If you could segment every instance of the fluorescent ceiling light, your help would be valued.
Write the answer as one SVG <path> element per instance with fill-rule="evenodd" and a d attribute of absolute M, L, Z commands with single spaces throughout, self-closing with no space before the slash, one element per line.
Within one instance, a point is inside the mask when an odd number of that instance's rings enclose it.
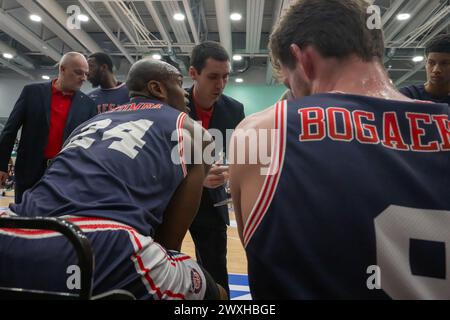
<path fill-rule="evenodd" d="M 42 20 L 42 19 L 39 15 L 33 14 L 32 14 L 29 16 L 30 20 L 31 20 L 35 22 L 41 22 Z"/>
<path fill-rule="evenodd" d="M 89 21 L 89 17 L 87 15 L 81 14 L 77 16 L 77 19 L 82 22 L 87 22 Z"/>
<path fill-rule="evenodd" d="M 236 78 L 235 81 L 237 83 L 242 83 L 245 81 L 241 78 Z"/>
<path fill-rule="evenodd" d="M 184 21 L 185 17 L 184 14 L 180 13 L 175 13 L 177 14 L 174 14 L 173 18 L 178 21 Z"/>
<path fill-rule="evenodd" d="M 163 57 L 159 54 L 153 54 L 152 57 L 154 60 L 161 60 L 162 58 Z"/>
<path fill-rule="evenodd" d="M 14 55 L 10 53 L 3 53 L 3 56 L 4 58 L 10 60 L 8 59 L 13 59 L 14 57 Z"/>
<path fill-rule="evenodd" d="M 43 75 L 42 78 L 44 80 L 50 80 L 50 77 L 47 75 Z"/>
<path fill-rule="evenodd" d="M 233 60 L 236 61 L 240 61 L 244 58 L 240 55 L 238 54 L 234 55 L 233 56 Z"/>
<path fill-rule="evenodd" d="M 242 15 L 239 13 L 233 13 L 230 15 L 230 19 L 233 21 L 240 21 L 242 19 Z"/>
<path fill-rule="evenodd" d="M 412 61 L 417 62 L 421 62 L 425 59 L 424 58 L 423 56 L 417 56 L 413 57 Z"/>
<path fill-rule="evenodd" d="M 411 15 L 408 13 L 402 13 L 397 15 L 397 20 L 402 21 L 410 19 Z"/>

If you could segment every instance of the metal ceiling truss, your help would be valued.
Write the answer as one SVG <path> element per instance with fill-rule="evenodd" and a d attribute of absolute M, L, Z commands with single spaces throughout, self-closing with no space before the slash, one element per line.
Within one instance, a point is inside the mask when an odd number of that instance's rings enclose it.
<path fill-rule="evenodd" d="M 133 3 L 128 3 L 128 4 L 121 0 L 117 0 L 114 2 L 118 5 L 119 9 L 130 22 L 136 34 L 137 47 L 138 51 L 142 52 L 142 50 L 149 51 L 144 48 L 159 48 L 163 47 L 167 45 L 167 41 L 161 40 L 155 35 L 149 31 L 147 27 L 142 19 Z"/>
<path fill-rule="evenodd" d="M 385 42 L 388 47 L 398 47 L 401 43 L 398 37 L 401 31 L 406 28 L 410 29 L 409 24 L 392 18 L 390 23 L 385 27 Z M 414 18 L 415 21 L 420 20 L 422 23 L 425 18 L 426 10 L 422 10 L 429 2 L 438 1 L 440 0 L 417 0 L 406 3 L 402 8 L 402 11 L 410 13 Z"/>
<path fill-rule="evenodd" d="M 273 18 L 272 23 L 272 29 L 285 11 L 289 8 L 291 1 L 292 0 L 276 0 L 276 2 L 274 6 Z M 276 83 L 277 81 L 278 80 L 274 78 L 273 70 L 273 66 L 271 62 L 269 57 L 267 60 L 266 82 L 266 84 L 272 85 Z"/>
<path fill-rule="evenodd" d="M 229 0 L 215 0 L 215 4 L 217 21 L 219 33 L 220 41 L 221 44 L 226 50 L 230 56 L 233 54 L 232 41 L 231 27 L 230 18 L 230 5 Z"/>
<path fill-rule="evenodd" d="M 78 0 L 78 2 L 118 49 L 110 55 L 122 55 L 132 64 L 138 57 L 157 52 L 167 56 L 185 70 L 183 63 L 190 54 L 192 47 L 208 38 L 208 29 L 203 0 Z M 13 51 L 14 60 L 0 59 L 2 65 L 29 78 L 33 76 L 32 72 L 35 68 L 32 61 L 25 55 L 44 55 L 55 61 L 59 61 L 63 53 L 70 50 L 85 53 L 103 51 L 94 39 L 81 28 L 71 28 L 67 26 L 68 15 L 58 0 L 0 0 L 0 30 L 19 43 L 31 51 L 25 54 L 20 52 L 13 42 L 0 42 L 0 51 Z M 387 53 L 385 60 L 386 65 L 391 59 L 395 64 L 389 71 L 401 72 L 406 70 L 413 55 L 422 51 L 428 41 L 449 27 L 450 1 L 434 0 L 391 0 L 382 17 Z M 251 58 L 267 55 L 260 48 L 264 14 L 265 0 L 246 0 L 246 43 L 242 55 Z M 232 57 L 233 52 L 230 16 L 230 0 L 214 0 L 220 42 Z M 273 27 L 293 0 L 274 0 Z M 159 33 L 152 33 L 144 21 L 137 2 L 144 3 Z M 28 21 L 19 21 L 23 14 L 23 10 L 40 15 L 43 23 L 37 29 Z M 424 62 L 416 64 L 395 82 L 400 85 L 424 69 Z M 268 57 L 267 62 L 266 83 L 275 84 L 272 67 Z M 409 21 L 398 21 L 395 16 L 399 13 L 410 13 L 413 18 Z M 108 26 L 102 19 L 99 13 L 103 13 L 112 18 L 113 24 Z M 172 16 L 176 13 L 183 13 L 187 18 L 183 21 L 175 21 Z M 406 52 L 399 49 L 411 49 Z M 375 4 L 382 2 L 375 0 Z M 184 58 L 180 60 L 177 56 Z"/>
<path fill-rule="evenodd" d="M 168 19 L 169 24 L 175 36 L 177 42 L 177 46 L 181 49 L 182 52 L 190 52 L 194 44 L 191 39 L 188 30 L 184 21 L 175 21 L 172 17 L 177 13 L 181 13 L 183 12 L 180 7 L 178 1 L 162 1 L 161 4 L 164 11 Z"/>
<path fill-rule="evenodd" d="M 35 80 L 35 77 L 31 74 L 19 67 L 15 65 L 11 62 L 7 60 L 0 57 L 0 64 L 22 75 L 30 79 L 31 80 Z"/>
<path fill-rule="evenodd" d="M 130 42 L 135 45 L 139 44 L 138 43 L 136 39 L 137 34 L 138 33 L 134 32 L 135 34 L 133 35 L 129 28 L 125 23 L 126 23 L 121 17 L 119 13 L 115 10 L 113 6 L 118 4 L 113 3 L 109 1 L 103 1 L 103 5 L 105 6 L 109 13 L 113 18 L 120 28 L 125 34 Z"/>
<path fill-rule="evenodd" d="M 23 67 L 27 69 L 36 69 L 36 68 L 33 62 L 27 57 L 18 52 L 17 50 L 6 43 L 2 41 L 0 41 L 0 54 L 7 53 L 11 54 L 14 58 L 14 62 L 15 62 Z"/>
<path fill-rule="evenodd" d="M 84 46 L 79 43 L 67 30 L 58 23 L 48 11 L 43 9 L 39 4 L 33 1 L 27 0 L 15 0 L 20 4 L 30 13 L 34 13 L 42 17 L 42 24 L 46 27 L 67 45 L 72 50 L 80 52 L 84 52 L 86 50 Z"/>
<path fill-rule="evenodd" d="M 41 9 L 45 10 L 48 14 L 44 22 L 45 24 L 50 23 L 49 26 L 50 30 L 54 31 L 59 30 L 57 35 L 67 43 L 73 50 L 81 52 L 85 52 L 86 50 L 82 50 L 76 45 L 70 42 L 68 42 L 71 37 L 75 39 L 85 47 L 88 53 L 98 52 L 102 50 L 98 44 L 81 28 L 70 28 L 67 24 L 69 17 L 66 12 L 56 0 L 33 0 L 40 5 Z M 69 33 L 71 36 L 64 36 L 64 33 L 61 33 L 60 27 L 56 27 L 54 23 L 48 21 L 57 22 L 61 26 L 63 26 L 65 31 Z M 30 0 L 23 0 L 28 1 Z"/>
<path fill-rule="evenodd" d="M 3 9 L 0 9 L 0 30 L 2 30 L 32 51 L 37 51 L 49 57 L 55 61 L 59 61 L 62 56 L 60 52 L 57 51 L 44 41 L 32 32 L 13 17 L 5 12 Z"/>
<path fill-rule="evenodd" d="M 135 61 L 134 59 L 127 50 L 100 17 L 86 0 L 78 0 L 79 2 L 91 17 L 97 24 L 105 33 L 111 40 L 114 44 L 130 63 L 134 63 Z"/>
<path fill-rule="evenodd" d="M 247 4 L 246 39 L 246 52 L 251 54 L 255 53 L 259 53 L 260 49 L 261 34 L 264 12 L 265 0 L 247 0 Z"/>

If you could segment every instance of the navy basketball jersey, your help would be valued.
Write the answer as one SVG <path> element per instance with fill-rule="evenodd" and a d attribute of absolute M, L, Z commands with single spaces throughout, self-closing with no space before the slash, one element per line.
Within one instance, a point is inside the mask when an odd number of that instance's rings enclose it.
<path fill-rule="evenodd" d="M 326 298 L 379 299 L 450 298 L 450 127 L 448 106 L 443 104 L 402 102 L 352 95 L 331 93 L 311 96 L 290 102 L 283 101 L 276 105 L 276 135 L 270 168 L 259 197 L 244 227 L 244 238 L 249 266 L 249 277 L 252 296 L 257 299 L 317 299 Z"/>
<path fill-rule="evenodd" d="M 24 195 L 22 203 L 10 206 L 12 210 L 22 216 L 50 216 L 55 217 L 67 215 L 96 217 L 109 219 L 124 223 L 135 228 L 144 235 L 153 236 L 154 230 L 162 221 L 163 214 L 174 193 L 187 173 L 180 142 L 183 138 L 183 124 L 187 115 L 169 106 L 153 101 L 135 99 L 129 104 L 118 107 L 113 112 L 103 113 L 79 126 L 68 139 L 63 149 L 50 166 L 42 179 L 28 192 Z"/>
<path fill-rule="evenodd" d="M 97 105 L 98 114 L 110 111 L 119 106 L 126 104 L 130 101 L 129 96 L 129 91 L 125 83 L 121 83 L 114 88 L 108 89 L 104 89 L 100 88 L 96 89 L 88 94 L 88 95 Z"/>

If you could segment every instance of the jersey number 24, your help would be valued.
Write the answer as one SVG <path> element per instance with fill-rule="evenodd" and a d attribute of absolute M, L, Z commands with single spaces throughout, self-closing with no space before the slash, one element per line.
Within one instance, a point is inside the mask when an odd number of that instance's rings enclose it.
<path fill-rule="evenodd" d="M 153 124 L 153 121 L 141 119 L 143 120 L 132 121 L 120 124 L 103 133 L 102 140 L 103 141 L 115 139 L 108 147 L 108 149 L 112 149 L 122 153 L 133 159 L 137 156 L 139 151 L 135 149 L 142 149 L 146 142 L 142 139 Z M 108 128 L 112 122 L 111 118 L 93 122 L 82 128 L 79 134 L 73 136 L 65 146 L 61 152 L 63 152 L 68 149 L 79 147 L 86 149 L 90 148 L 94 144 L 96 140 L 90 136 L 94 134 L 99 130 Z M 121 140 L 117 140 L 118 137 Z"/>

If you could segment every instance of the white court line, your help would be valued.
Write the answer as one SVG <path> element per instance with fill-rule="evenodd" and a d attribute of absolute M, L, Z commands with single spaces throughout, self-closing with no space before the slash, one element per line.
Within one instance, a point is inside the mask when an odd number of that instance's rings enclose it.
<path fill-rule="evenodd" d="M 230 291 L 237 291 L 250 292 L 250 290 L 249 286 L 239 285 L 229 285 Z"/>
<path fill-rule="evenodd" d="M 230 299 L 233 300 L 253 300 L 251 294 L 248 294 L 240 296 Z"/>

